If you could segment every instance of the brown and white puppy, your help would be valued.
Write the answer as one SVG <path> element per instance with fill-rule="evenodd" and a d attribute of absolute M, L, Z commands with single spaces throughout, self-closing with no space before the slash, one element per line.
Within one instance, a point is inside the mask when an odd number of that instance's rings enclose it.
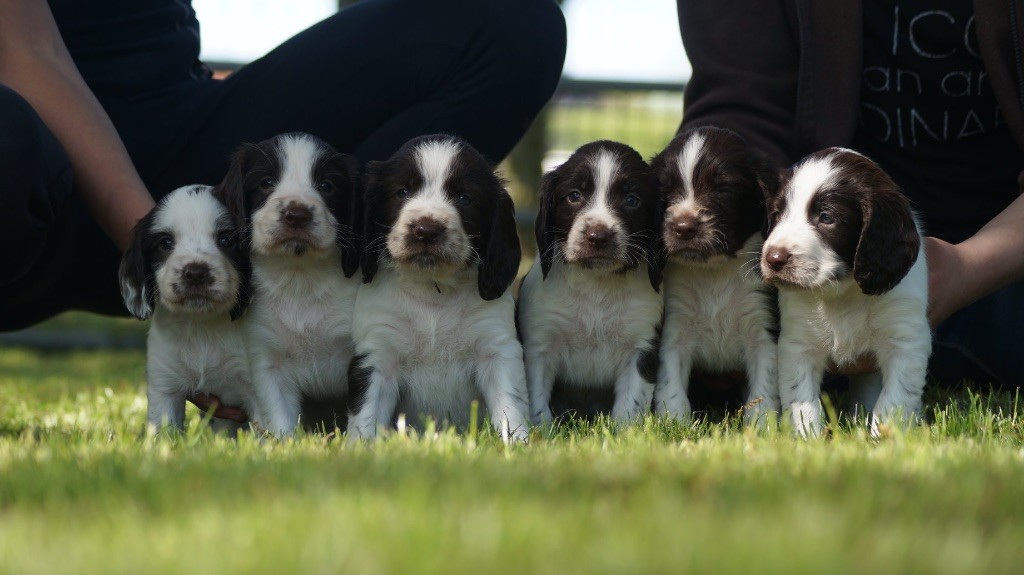
<path fill-rule="evenodd" d="M 524 345 L 531 415 L 537 424 L 551 421 L 551 394 L 556 383 L 573 389 L 614 390 L 613 418 L 621 422 L 633 421 L 649 412 L 658 366 L 658 346 L 664 301 L 659 291 L 664 263 L 664 250 L 661 239 L 663 205 L 649 167 L 635 150 L 621 143 L 600 140 L 580 147 L 565 163 L 543 178 L 536 232 L 539 256 L 521 286 L 517 317 Z"/>
<path fill-rule="evenodd" d="M 160 200 L 150 213 L 138 223 L 122 260 L 119 273 L 121 291 L 129 311 L 139 319 L 152 318 L 147 339 L 147 420 L 150 427 L 168 426 L 183 428 L 186 397 L 195 391 L 213 394 L 225 402 L 251 410 L 255 403 L 241 323 L 234 321 L 244 312 L 251 293 L 249 284 L 250 268 L 248 255 L 240 244 L 238 231 L 227 209 L 215 199 L 209 186 L 194 185 L 177 189 Z M 237 430 L 238 426 L 230 421 L 213 419 L 214 429 Z"/>
<path fill-rule="evenodd" d="M 509 288 L 518 270 L 521 254 L 512 201 L 490 163 L 466 142 L 452 136 L 434 135 L 413 139 L 386 161 L 369 163 L 365 180 L 365 249 L 362 262 L 364 285 L 359 289 L 353 325 L 357 357 L 353 364 L 351 405 L 348 431 L 350 439 L 373 438 L 380 427 L 391 426 L 398 414 L 407 414 L 415 424 L 427 417 L 461 427 L 469 423 L 472 401 L 477 400 L 486 408 L 493 426 L 507 439 L 527 440 L 527 396 L 521 346 L 516 336 L 513 297 Z"/>
<path fill-rule="evenodd" d="M 770 423 L 778 409 L 776 362 L 777 305 L 775 290 L 763 282 L 758 267 L 765 218 L 765 196 L 777 186 L 777 173 L 737 134 L 725 129 L 704 127 L 679 135 L 651 163 L 666 203 L 663 233 L 668 258 L 664 286 L 666 304 L 659 377 L 655 392 L 655 412 L 687 419 L 692 411 L 687 394 L 692 369 L 715 373 L 744 370 L 747 376 L 747 405 L 743 413 L 747 422 Z"/>
<path fill-rule="evenodd" d="M 882 390 L 872 410 L 871 427 L 876 434 L 878 422 L 910 420 L 919 413 L 932 337 L 926 315 L 928 299 L 928 275 L 919 226 L 906 200 L 892 180 L 873 161 L 851 150 L 831 148 L 814 153 L 797 163 L 781 183 L 778 193 L 769 201 L 768 236 L 762 250 L 761 270 L 766 281 L 778 286 L 781 318 L 779 346 L 779 381 L 782 407 L 791 410 L 794 425 L 801 434 L 817 434 L 821 428 L 820 383 L 828 360 L 840 365 L 851 363 L 866 354 L 874 354 L 882 375 Z"/>
<path fill-rule="evenodd" d="M 351 325 L 358 280 L 352 277 L 358 268 L 359 178 L 358 162 L 352 157 L 335 151 L 324 142 L 308 134 L 294 133 L 274 137 L 254 145 L 243 145 L 235 155 L 229 172 L 216 191 L 242 224 L 253 263 L 254 299 L 244 324 L 259 407 L 254 419 L 264 428 L 277 435 L 290 434 L 299 423 L 302 396 L 345 396 L 348 388 L 347 374 L 353 351 Z"/>

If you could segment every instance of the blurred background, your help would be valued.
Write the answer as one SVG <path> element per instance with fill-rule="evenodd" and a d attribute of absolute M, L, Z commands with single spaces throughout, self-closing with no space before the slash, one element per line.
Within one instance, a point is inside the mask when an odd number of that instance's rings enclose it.
<path fill-rule="evenodd" d="M 561 5 L 567 21 L 568 45 L 562 79 L 555 95 L 517 147 L 499 168 L 510 181 L 510 191 L 515 199 L 524 249 L 524 272 L 533 255 L 532 223 L 535 212 L 537 185 L 543 173 L 558 165 L 578 146 L 598 138 L 625 141 L 647 158 L 661 149 L 673 135 L 682 117 L 682 91 L 691 71 L 679 35 L 674 0 L 562 0 Z M 200 57 L 222 76 L 259 57 L 298 32 L 358 0 L 192 0 L 201 25 L 203 51 Z M 143 347 L 146 324 L 128 319 L 109 319 L 82 313 L 69 313 L 25 331 L 0 334 L 0 346 L 21 345 L 46 349 Z"/>

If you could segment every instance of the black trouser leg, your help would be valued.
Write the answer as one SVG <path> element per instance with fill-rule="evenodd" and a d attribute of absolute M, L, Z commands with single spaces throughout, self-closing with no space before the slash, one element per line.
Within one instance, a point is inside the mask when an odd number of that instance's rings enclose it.
<path fill-rule="evenodd" d="M 72 195 L 72 173 L 69 160 L 62 147 L 31 106 L 13 90 L 0 85 L 0 330 L 9 330 L 29 326 L 73 305 L 69 297 L 69 272 L 74 266 L 76 256 L 74 247 L 82 238 L 82 223 L 89 223 L 83 209 Z"/>
<path fill-rule="evenodd" d="M 0 196 L 2 203 L 0 216 L 0 286 L 10 285 L 23 278 L 36 263 L 50 234 L 55 221 L 66 205 L 71 193 L 71 171 L 69 161 L 61 146 L 30 105 L 19 94 L 0 84 Z"/>
<path fill-rule="evenodd" d="M 229 77 L 207 98 L 216 100 L 215 109 L 187 141 L 164 175 L 174 187 L 195 182 L 215 182 L 226 170 L 228 155 L 241 141 L 259 141 L 283 132 L 302 131 L 317 135 L 340 150 L 356 154 L 363 161 L 385 159 L 411 137 L 440 132 L 463 136 L 492 161 L 498 162 L 509 153 L 552 94 L 560 77 L 565 50 L 565 23 L 560 10 L 552 0 L 366 0 L 315 25 Z"/>

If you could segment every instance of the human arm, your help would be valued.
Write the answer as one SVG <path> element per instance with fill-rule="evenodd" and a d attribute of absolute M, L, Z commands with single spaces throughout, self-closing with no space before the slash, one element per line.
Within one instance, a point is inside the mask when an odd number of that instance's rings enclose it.
<path fill-rule="evenodd" d="M 248 423 L 250 415 L 243 408 L 224 405 L 218 397 L 214 395 L 200 392 L 195 392 L 187 396 L 188 401 L 192 403 L 200 410 L 205 413 L 209 413 L 218 418 L 231 420 L 240 423 Z"/>
<path fill-rule="evenodd" d="M 65 149 L 73 168 L 77 191 L 92 216 L 122 251 L 128 244 L 132 227 L 154 204 L 109 118 L 80 75 L 63 42 L 47 3 L 43 0 L 0 0 L 0 82 L 17 92 L 30 103 Z"/>
<path fill-rule="evenodd" d="M 936 238 L 926 238 L 926 251 L 929 267 L 929 322 L 934 327 L 958 310 L 1005 286 L 1024 279 L 1024 195 L 1019 197 L 972 236 L 959 244 L 950 244 Z"/>

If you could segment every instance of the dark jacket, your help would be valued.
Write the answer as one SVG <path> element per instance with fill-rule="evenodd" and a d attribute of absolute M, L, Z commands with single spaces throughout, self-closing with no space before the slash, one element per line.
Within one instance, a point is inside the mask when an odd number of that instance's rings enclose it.
<path fill-rule="evenodd" d="M 682 129 L 713 124 L 737 131 L 784 166 L 810 153 L 829 146 L 850 146 L 857 128 L 862 66 L 862 10 L 860 0 L 677 0 L 680 28 L 684 44 L 694 72 L 685 92 Z M 1024 0 L 974 0 L 976 33 L 985 69 L 1005 121 L 1020 149 L 1024 151 Z"/>

